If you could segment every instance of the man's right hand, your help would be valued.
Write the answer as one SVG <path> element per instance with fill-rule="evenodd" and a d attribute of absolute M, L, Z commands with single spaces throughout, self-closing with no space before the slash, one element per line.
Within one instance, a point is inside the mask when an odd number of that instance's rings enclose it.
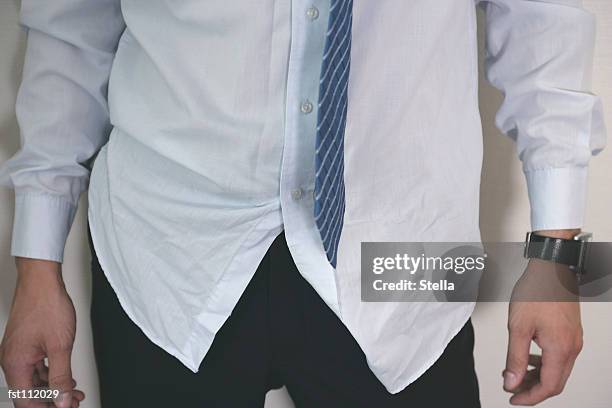
<path fill-rule="evenodd" d="M 75 309 L 62 280 L 60 263 L 50 261 L 16 257 L 18 275 L 17 284 L 9 318 L 0 349 L 0 364 L 4 372 L 9 389 L 24 390 L 42 387 L 61 391 L 60 396 L 53 401 L 56 408 L 76 408 L 85 397 L 83 392 L 74 389 L 76 383 L 73 379 L 71 369 L 71 354 L 75 337 L 76 321 Z M 47 407 L 49 404 L 22 399 L 15 401 L 16 407 L 21 408 Z M 48 361 L 48 367 L 44 362 L 46 357 Z"/>

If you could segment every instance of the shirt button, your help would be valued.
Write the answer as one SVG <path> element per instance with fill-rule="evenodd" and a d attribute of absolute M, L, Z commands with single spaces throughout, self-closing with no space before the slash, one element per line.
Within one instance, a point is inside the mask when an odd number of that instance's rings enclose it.
<path fill-rule="evenodd" d="M 305 114 L 308 114 L 312 112 L 313 110 L 313 105 L 309 100 L 305 101 L 301 104 L 301 112 Z"/>
<path fill-rule="evenodd" d="M 306 13 L 307 17 L 312 21 L 316 20 L 319 16 L 319 10 L 315 7 L 314 6 L 309 8 L 308 9 Z"/>
<path fill-rule="evenodd" d="M 291 195 L 294 201 L 295 199 L 296 201 L 301 199 L 303 195 L 303 193 L 302 189 L 296 189 L 291 192 Z"/>

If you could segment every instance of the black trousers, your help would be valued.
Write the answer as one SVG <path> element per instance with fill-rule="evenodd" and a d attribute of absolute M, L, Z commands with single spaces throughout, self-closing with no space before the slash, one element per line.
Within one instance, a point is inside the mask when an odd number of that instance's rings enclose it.
<path fill-rule="evenodd" d="M 298 272 L 287 247 L 283 233 L 271 246 L 230 317 L 218 333 L 197 374 L 193 373 L 173 357 L 152 343 L 124 313 L 98 262 L 90 237 L 89 243 L 92 254 L 93 294 L 91 312 L 95 355 L 99 376 L 103 408 L 212 407 L 262 407 L 268 390 L 285 385 L 297 407 L 436 407 L 479 407 L 479 393 L 473 358 L 474 333 L 470 320 L 449 344 L 440 359 L 415 382 L 398 394 L 390 394 L 371 372 L 361 349 L 342 323 Z"/>

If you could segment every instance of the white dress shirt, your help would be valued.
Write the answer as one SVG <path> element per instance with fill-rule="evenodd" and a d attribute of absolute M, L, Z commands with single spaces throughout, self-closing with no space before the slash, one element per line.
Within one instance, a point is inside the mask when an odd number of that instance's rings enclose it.
<path fill-rule="evenodd" d="M 474 303 L 368 303 L 360 301 L 360 242 L 365 241 L 479 241 L 479 188 L 482 157 L 482 140 L 479 107 L 475 0 L 363 0 L 354 2 L 353 42 L 345 148 L 346 211 L 336 271 L 327 262 L 313 217 L 314 156 L 319 76 L 329 8 L 329 0 L 213 0 L 22 0 L 21 20 L 29 34 L 23 80 L 16 103 L 23 148 L 0 168 L 0 183 L 14 187 L 17 196 L 11 255 L 62 261 L 65 240 L 72 223 L 80 193 L 90 186 L 88 218 L 98 259 L 127 314 L 151 340 L 196 372 L 217 332 L 231 312 L 272 241 L 283 230 L 298 269 L 352 333 L 366 355 L 369 367 L 391 393 L 399 392 L 431 366 L 471 314 Z M 595 22 L 577 0 L 495 0 L 486 3 L 487 77 L 506 94 L 496 124 L 516 141 L 528 185 L 534 230 L 582 227 L 588 162 L 606 143 L 600 100 L 589 92 Z"/>

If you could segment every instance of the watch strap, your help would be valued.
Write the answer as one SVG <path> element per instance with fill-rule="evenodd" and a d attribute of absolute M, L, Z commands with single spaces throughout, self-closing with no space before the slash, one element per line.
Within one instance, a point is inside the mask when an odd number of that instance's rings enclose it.
<path fill-rule="evenodd" d="M 581 262 L 582 242 L 580 241 L 543 236 L 531 233 L 527 237 L 524 256 L 527 258 L 535 258 L 545 260 L 570 266 L 578 266 Z"/>

